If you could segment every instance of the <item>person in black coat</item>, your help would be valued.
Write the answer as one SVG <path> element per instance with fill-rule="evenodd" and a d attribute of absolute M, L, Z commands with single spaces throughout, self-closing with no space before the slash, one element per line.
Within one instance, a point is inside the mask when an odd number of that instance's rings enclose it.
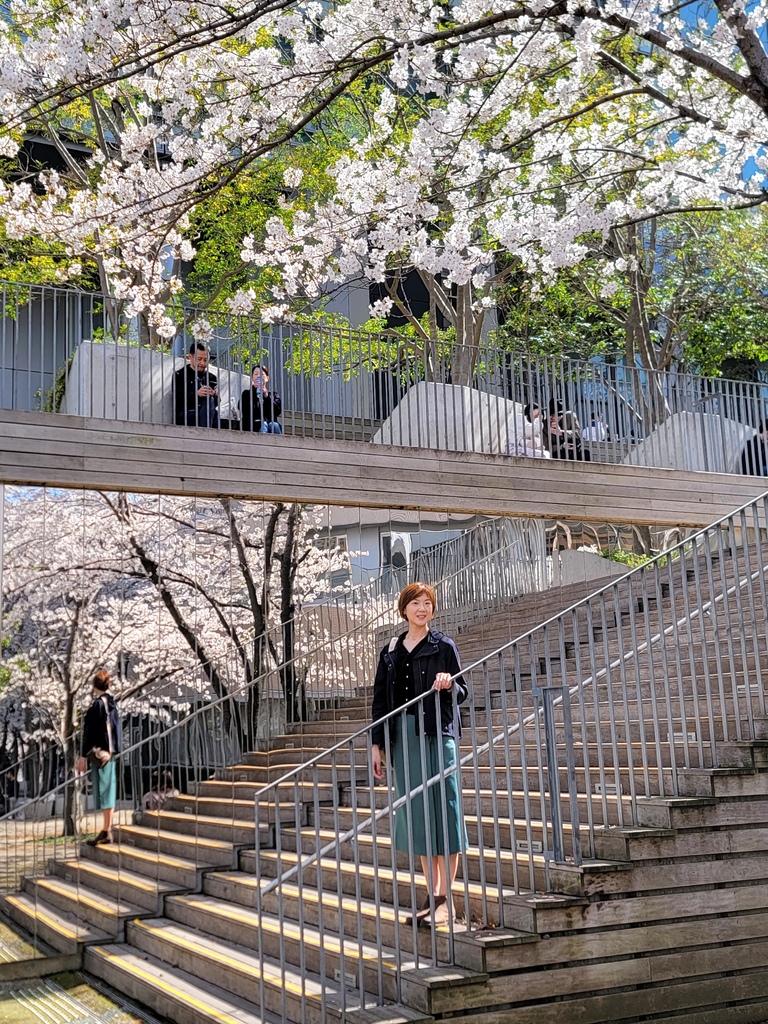
<path fill-rule="evenodd" d="M 108 672 L 101 670 L 94 675 L 92 686 L 92 700 L 84 719 L 80 754 L 77 764 L 77 772 L 85 773 L 90 763 L 94 803 L 95 809 L 103 812 L 103 830 L 89 844 L 93 846 L 112 842 L 112 823 L 116 797 L 116 776 L 115 755 L 121 751 L 121 735 L 120 720 L 114 697 L 109 693 L 110 677 Z"/>
<path fill-rule="evenodd" d="M 757 433 L 748 441 L 743 450 L 741 461 L 741 472 L 746 475 L 768 476 L 768 423 L 764 422 L 759 425 Z"/>
<path fill-rule="evenodd" d="M 173 381 L 174 419 L 177 425 L 212 427 L 219 427 L 218 406 L 218 378 L 208 370 L 209 353 L 205 345 L 199 342 L 193 342 L 190 347 L 187 359 L 187 365 L 175 372 Z"/>
<path fill-rule="evenodd" d="M 549 404 L 549 418 L 544 428 L 544 440 L 553 458 L 581 461 L 591 461 L 591 456 L 589 451 L 583 448 L 579 420 L 574 412 L 565 409 L 562 402 L 552 398 Z"/>
<path fill-rule="evenodd" d="M 426 803 L 421 792 L 396 809 L 394 848 L 420 856 L 424 876 L 432 891 L 419 911 L 415 909 L 409 920 L 419 923 L 446 924 L 451 918 L 448 903 L 460 853 L 468 845 L 461 807 L 460 774 L 455 771 L 458 755 L 458 720 L 454 712 L 454 700 L 458 705 L 468 698 L 468 690 L 460 671 L 460 662 L 455 643 L 441 632 L 428 627 L 437 607 L 434 589 L 427 584 L 415 582 L 403 588 L 398 601 L 398 609 L 409 628 L 382 650 L 374 683 L 372 711 L 372 769 L 375 779 L 384 778 L 383 755 L 387 748 L 387 727 L 379 720 L 392 711 L 405 706 L 423 694 L 431 694 L 422 700 L 423 718 L 418 703 L 388 720 L 389 751 L 393 769 L 396 800 L 407 796 L 429 779 L 441 775 L 441 781 L 428 787 Z M 426 780 L 421 766 L 426 766 Z"/>
<path fill-rule="evenodd" d="M 269 390 L 269 372 L 266 366 L 258 366 L 253 368 L 251 376 L 252 383 L 250 388 L 242 392 L 240 407 L 241 421 L 241 430 L 254 432 L 282 434 L 282 428 L 277 421 L 282 411 L 282 401 L 277 393 Z"/>

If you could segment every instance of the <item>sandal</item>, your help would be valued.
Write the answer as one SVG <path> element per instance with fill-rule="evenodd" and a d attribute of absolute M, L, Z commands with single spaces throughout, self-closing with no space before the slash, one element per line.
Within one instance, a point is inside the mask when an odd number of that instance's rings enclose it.
<path fill-rule="evenodd" d="M 432 914 L 427 916 L 422 919 L 422 923 L 435 927 L 448 924 L 450 920 L 450 914 L 446 895 L 434 897 L 434 910 Z"/>
<path fill-rule="evenodd" d="M 419 926 L 425 918 L 429 916 L 430 912 L 430 900 L 428 896 L 420 910 L 411 912 L 404 917 L 403 921 L 407 926 L 411 926 L 415 920 Z"/>

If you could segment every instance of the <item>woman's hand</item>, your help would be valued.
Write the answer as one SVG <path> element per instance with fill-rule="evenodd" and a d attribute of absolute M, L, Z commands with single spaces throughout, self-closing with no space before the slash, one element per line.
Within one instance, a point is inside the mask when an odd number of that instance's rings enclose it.
<path fill-rule="evenodd" d="M 372 744 L 372 770 L 375 779 L 379 780 L 383 779 L 384 775 L 382 757 L 380 747 L 376 744 Z"/>
<path fill-rule="evenodd" d="M 437 674 L 433 686 L 433 690 L 441 690 L 450 689 L 452 686 L 452 678 L 450 673 L 443 672 Z"/>
<path fill-rule="evenodd" d="M 76 771 L 78 774 L 82 774 L 86 772 L 87 768 L 87 762 L 86 757 L 78 756 L 76 760 Z"/>

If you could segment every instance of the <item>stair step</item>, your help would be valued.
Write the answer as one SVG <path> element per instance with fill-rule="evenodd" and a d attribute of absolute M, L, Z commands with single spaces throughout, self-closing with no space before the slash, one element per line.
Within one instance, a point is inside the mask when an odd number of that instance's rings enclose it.
<path fill-rule="evenodd" d="M 284 1019 L 282 1013 L 260 1012 L 255 1004 L 178 968 L 170 968 L 163 960 L 124 945 L 107 944 L 88 947 L 84 966 L 92 974 L 177 1024 L 280 1024 Z M 344 1020 L 349 1024 L 430 1024 L 432 1017 L 416 1009 L 396 1004 L 359 1009 L 353 1009 L 355 993 L 348 993 Z M 307 1024 L 323 1024 L 323 1018 L 314 1014 L 307 1018 Z M 333 1003 L 329 999 L 329 1017 L 334 1020 Z"/>
<path fill-rule="evenodd" d="M 289 964 L 282 968 L 279 959 L 265 955 L 259 956 L 253 948 L 242 945 L 233 939 L 224 940 L 212 934 L 164 918 L 138 921 L 130 926 L 130 939 L 132 946 L 174 968 L 180 969 L 200 979 L 216 979 L 217 983 L 229 993 L 243 999 L 257 992 L 263 981 L 265 1010 L 280 1015 L 284 1002 L 288 1019 L 322 1023 L 325 1013 L 328 1019 L 341 1019 L 343 1012 L 343 998 L 338 986 L 327 980 L 324 986 L 319 975 Z M 302 999 L 305 1007 L 306 1017 L 302 1013 Z"/>
<path fill-rule="evenodd" d="M 33 937 L 38 937 L 52 948 L 62 953 L 75 953 L 82 944 L 107 942 L 110 937 L 106 932 L 85 922 L 77 916 L 61 909 L 26 892 L 18 892 L 5 895 L 0 900 L 0 909 L 9 917 Z"/>
<path fill-rule="evenodd" d="M 125 945 L 105 944 L 89 947 L 85 957 L 85 969 L 108 984 L 177 1024 L 276 1024 L 277 1019 L 261 1016 L 253 1004 L 187 972 L 169 967 L 162 961 Z"/>
<path fill-rule="evenodd" d="M 413 894 L 420 906 L 426 895 L 426 882 L 419 872 L 412 878 L 408 870 L 398 869 L 394 874 L 391 867 L 379 864 L 374 871 L 373 866 L 328 858 L 320 861 L 323 891 L 336 892 L 340 882 L 342 892 L 348 895 L 361 894 L 364 898 L 373 899 L 377 890 L 381 901 L 394 905 L 394 893 L 397 888 L 398 907 L 406 912 L 411 908 Z M 466 913 L 466 900 L 469 904 L 469 912 L 474 923 L 497 924 L 499 901 L 514 893 L 513 888 L 505 887 L 500 891 L 496 884 L 488 882 L 483 885 L 471 879 L 468 883 L 459 882 L 455 894 L 457 918 L 462 919 Z M 223 876 L 245 880 L 250 877 L 254 886 L 261 884 L 255 874 L 256 866 L 256 851 L 244 851 L 241 855 L 241 872 L 217 873 L 218 879 Z M 317 866 L 313 866 L 304 870 L 304 883 L 312 887 Z M 287 852 L 283 857 L 285 868 L 296 862 Z"/>
<path fill-rule="evenodd" d="M 366 988 L 376 990 L 380 977 L 385 999 L 396 999 L 398 970 L 409 970 L 418 966 L 416 961 L 403 956 L 403 952 L 363 940 L 355 934 L 341 937 L 331 929 L 321 930 L 306 921 L 300 922 L 239 905 L 204 895 L 169 897 L 166 903 L 166 918 L 215 936 L 223 942 L 243 944 L 269 958 L 279 959 L 283 952 L 288 963 L 312 974 L 324 972 L 326 977 L 334 977 L 337 971 L 354 980 L 347 983 L 352 988 L 359 987 L 361 974 Z"/>
<path fill-rule="evenodd" d="M 400 948 L 413 954 L 415 942 L 422 957 L 432 958 L 433 933 L 431 929 L 417 928 L 414 938 L 414 929 L 404 921 L 411 906 L 402 906 L 396 911 L 392 904 L 362 897 L 324 890 L 320 891 L 310 886 L 286 882 L 280 888 L 279 893 L 274 890 L 262 896 L 262 909 L 274 916 L 282 911 L 285 917 L 293 921 L 299 921 L 299 900 L 301 900 L 303 921 L 317 927 L 322 917 L 324 927 L 338 932 L 340 911 L 342 916 L 345 936 L 360 936 L 366 941 L 374 944 L 380 940 L 384 946 L 395 948 L 399 938 Z M 259 885 L 254 877 L 243 872 L 212 873 L 205 880 L 204 892 L 221 900 L 225 900 L 241 907 L 256 907 Z M 434 931 L 437 958 L 446 962 L 450 955 L 449 936 L 447 928 L 439 928 Z M 466 933 L 466 927 L 462 921 L 454 920 L 453 935 Z M 537 936 L 530 935 L 530 941 L 537 941 Z M 461 911 L 461 907 L 457 905 L 454 910 Z"/>
<path fill-rule="evenodd" d="M 125 899 L 111 896 L 83 884 L 57 876 L 48 875 L 40 878 L 26 878 L 24 884 L 24 891 L 97 928 L 111 937 L 123 937 L 125 919 L 148 914 L 145 908 Z"/>
<path fill-rule="evenodd" d="M 158 811 L 142 811 L 141 822 L 142 826 L 152 831 L 165 831 L 175 834 L 196 836 L 202 839 L 216 840 L 230 846 L 254 845 L 255 837 L 254 804 L 252 800 L 248 804 L 250 811 L 248 817 L 234 819 L 230 813 L 217 816 L 164 808 Z M 260 831 L 263 836 L 269 835 L 270 830 L 264 814 L 265 820 L 260 823 Z M 193 803 L 185 805 L 194 807 Z M 195 797 L 189 799 L 195 801 Z"/>
<path fill-rule="evenodd" d="M 133 904 L 155 913 L 161 912 L 163 899 L 165 895 L 180 891 L 180 887 L 136 873 L 124 867 L 107 865 L 88 859 L 71 859 L 64 861 L 51 861 L 49 867 L 49 872 L 70 883 L 98 891 L 110 898 L 128 900 Z"/>
<path fill-rule="evenodd" d="M 191 859 L 172 856 L 168 854 L 118 843 L 113 843 L 86 848 L 85 855 L 90 859 L 115 869 L 125 868 L 150 878 L 155 878 L 192 891 L 199 887 L 201 873 L 216 866 L 205 862 L 197 863 Z"/>
<path fill-rule="evenodd" d="M 135 846 L 148 850 L 196 861 L 200 864 L 220 866 L 233 866 L 236 859 L 235 849 L 232 843 L 163 829 L 132 825 L 119 825 L 113 830 L 120 845 Z"/>

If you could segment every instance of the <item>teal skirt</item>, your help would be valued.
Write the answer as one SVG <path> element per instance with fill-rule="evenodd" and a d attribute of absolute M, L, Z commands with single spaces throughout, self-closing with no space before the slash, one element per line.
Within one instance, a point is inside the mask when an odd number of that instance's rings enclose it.
<path fill-rule="evenodd" d="M 105 810 L 114 808 L 116 801 L 116 776 L 115 761 L 113 756 L 104 767 L 91 766 L 91 777 L 94 806 L 95 810 Z"/>
<path fill-rule="evenodd" d="M 468 840 L 462 812 L 459 784 L 460 772 L 445 775 L 443 783 L 436 782 L 426 790 L 426 809 L 423 790 L 397 809 L 395 825 L 395 845 L 397 850 L 407 852 L 410 848 L 416 856 L 445 856 L 445 837 L 447 831 L 448 853 L 455 854 L 467 848 Z M 403 797 L 423 782 L 420 738 L 416 733 L 416 716 L 407 714 L 399 718 L 391 748 L 394 769 L 396 798 Z M 424 753 L 428 779 L 440 774 L 440 754 L 438 744 L 442 744 L 442 769 L 445 774 L 457 762 L 457 744 L 451 736 L 424 736 Z M 408 770 L 410 785 L 406 786 L 405 758 L 402 732 L 405 731 L 408 757 Z M 446 828 L 443 822 L 443 805 L 446 810 Z M 430 836 L 429 846 L 427 840 L 427 828 Z"/>

